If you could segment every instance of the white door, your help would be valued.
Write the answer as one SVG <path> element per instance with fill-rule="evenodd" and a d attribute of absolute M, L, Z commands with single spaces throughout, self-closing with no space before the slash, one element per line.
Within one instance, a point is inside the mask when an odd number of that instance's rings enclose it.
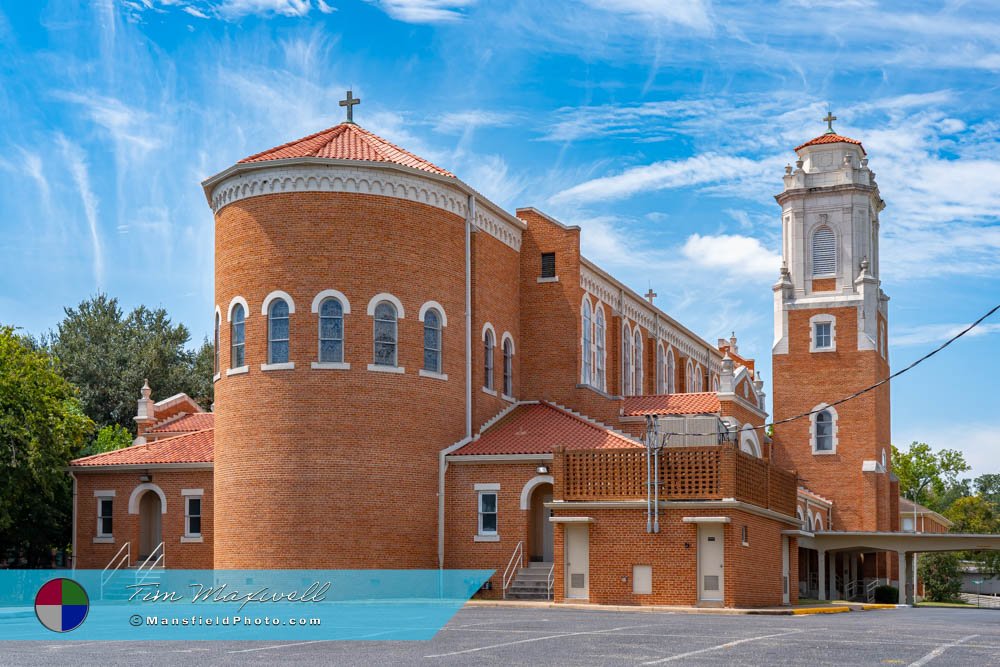
<path fill-rule="evenodd" d="M 782 600 L 783 604 L 790 604 L 789 573 L 789 537 L 782 537 Z"/>
<path fill-rule="evenodd" d="M 569 524 L 564 524 L 565 528 L 565 586 L 567 598 L 580 598 L 587 599 L 589 595 L 589 527 L 585 524 Z"/>
<path fill-rule="evenodd" d="M 724 561 L 723 524 L 717 523 L 698 524 L 698 553 L 699 599 L 705 601 L 724 601 Z"/>

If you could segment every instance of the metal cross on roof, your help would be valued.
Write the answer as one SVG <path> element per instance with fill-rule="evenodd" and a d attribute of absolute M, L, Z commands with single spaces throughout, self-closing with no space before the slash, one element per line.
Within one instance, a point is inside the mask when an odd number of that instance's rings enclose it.
<path fill-rule="evenodd" d="M 361 102 L 360 98 L 354 98 L 351 90 L 346 90 L 346 99 L 339 101 L 339 106 L 346 107 L 347 115 L 346 122 L 353 124 L 353 106 Z"/>
<path fill-rule="evenodd" d="M 651 287 L 647 293 L 646 292 L 645 298 L 652 304 L 654 299 L 658 296 L 654 291 L 653 291 Z"/>
<path fill-rule="evenodd" d="M 821 120 L 828 123 L 828 130 L 826 134 L 834 134 L 835 132 L 832 126 L 832 122 L 839 119 L 831 113 L 833 112 L 828 110 L 828 113 L 826 117 Z"/>

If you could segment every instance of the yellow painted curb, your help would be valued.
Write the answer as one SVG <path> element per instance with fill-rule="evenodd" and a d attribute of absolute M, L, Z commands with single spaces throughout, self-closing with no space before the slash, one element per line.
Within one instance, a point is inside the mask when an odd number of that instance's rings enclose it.
<path fill-rule="evenodd" d="M 896 609 L 898 605 L 890 604 L 865 604 L 861 606 L 862 611 L 863 610 L 892 609 Z"/>
<path fill-rule="evenodd" d="M 831 606 L 829 607 L 796 608 L 791 610 L 792 615 L 823 614 L 829 614 L 850 612 L 850 607 Z"/>

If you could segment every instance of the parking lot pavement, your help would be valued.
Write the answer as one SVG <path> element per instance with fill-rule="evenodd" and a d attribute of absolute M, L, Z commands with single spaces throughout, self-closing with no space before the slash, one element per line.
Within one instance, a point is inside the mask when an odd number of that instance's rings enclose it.
<path fill-rule="evenodd" d="M 916 665 L 969 666 L 1000 665 L 1000 611 L 932 608 L 891 610 L 812 616 L 726 616 L 586 610 L 466 607 L 432 641 L 420 642 L 72 642 L 0 642 L 0 665 L 98 665 L 108 667 L 123 665 L 261 664 L 380 665 L 446 664 L 533 665 Z"/>

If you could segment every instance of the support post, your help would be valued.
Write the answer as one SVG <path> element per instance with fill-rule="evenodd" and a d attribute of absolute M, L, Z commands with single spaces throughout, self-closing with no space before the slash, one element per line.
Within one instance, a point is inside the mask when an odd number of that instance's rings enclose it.
<path fill-rule="evenodd" d="M 827 600 L 826 591 L 826 551 L 822 549 L 817 549 L 818 557 L 818 575 L 817 579 L 818 583 L 818 600 Z"/>
<path fill-rule="evenodd" d="M 908 604 L 909 593 L 908 592 L 908 577 L 910 566 L 910 560 L 907 556 L 906 552 L 901 551 L 897 552 L 898 562 L 898 576 L 899 604 Z"/>

